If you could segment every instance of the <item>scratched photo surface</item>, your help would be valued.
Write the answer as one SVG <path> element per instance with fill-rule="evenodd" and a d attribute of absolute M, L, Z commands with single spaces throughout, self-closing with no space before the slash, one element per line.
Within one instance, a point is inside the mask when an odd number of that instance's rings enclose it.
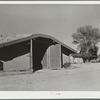
<path fill-rule="evenodd" d="M 71 4 L 8 4 L 0 4 L 0 91 L 100 91 L 100 4 L 75 4 L 77 5 Z M 51 94 L 57 95 L 61 95 L 61 92 L 52 92 Z"/>

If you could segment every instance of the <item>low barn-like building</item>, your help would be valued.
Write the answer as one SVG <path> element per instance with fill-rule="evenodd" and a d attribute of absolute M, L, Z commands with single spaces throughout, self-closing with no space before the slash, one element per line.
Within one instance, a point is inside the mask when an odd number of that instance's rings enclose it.
<path fill-rule="evenodd" d="M 44 68 L 54 69 L 58 69 L 62 67 L 63 63 L 63 55 L 69 56 L 72 53 L 77 53 L 77 52 L 68 46 L 64 44 L 56 39 L 48 35 L 38 34 L 33 34 L 33 35 L 26 37 L 15 40 L 14 40 L 0 44 L 0 59 L 3 63 L 3 69 L 4 71 L 19 70 L 28 70 L 33 69 L 33 71 L 38 70 Z"/>
<path fill-rule="evenodd" d="M 83 59 L 81 54 L 77 53 L 75 54 L 71 54 L 69 55 L 69 59 L 70 63 L 77 63 L 75 64 L 79 63 L 83 63 Z"/>

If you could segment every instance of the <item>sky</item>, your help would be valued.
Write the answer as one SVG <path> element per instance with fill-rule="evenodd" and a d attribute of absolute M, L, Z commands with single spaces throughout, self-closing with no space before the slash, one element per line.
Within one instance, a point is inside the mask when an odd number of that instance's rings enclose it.
<path fill-rule="evenodd" d="M 10 5 L 6 4 L 0 4 L 0 34 L 26 34 L 30 33 L 37 34 L 45 34 L 50 35 L 62 42 L 71 47 L 75 49 L 76 49 L 76 45 L 72 44 L 72 34 L 75 33 L 77 28 L 81 26 L 88 25 L 92 25 L 92 26 L 100 29 L 100 5 L 93 5 L 86 4 L 88 5 L 78 4 L 77 5 L 71 4 L 40 4 L 42 5 L 36 4 L 14 4 Z"/>

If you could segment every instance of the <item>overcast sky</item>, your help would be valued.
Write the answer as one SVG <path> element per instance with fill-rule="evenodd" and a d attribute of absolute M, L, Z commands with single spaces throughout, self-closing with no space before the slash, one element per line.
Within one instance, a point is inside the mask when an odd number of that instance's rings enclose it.
<path fill-rule="evenodd" d="M 65 4 L 59 5 L 47 5 L 49 4 L 41 5 L 32 4 L 30 5 L 13 5 L 15 4 L 9 5 L 5 5 L 1 4 L 0 7 L 0 34 L 20 34 L 35 33 L 33 34 L 39 33 L 48 34 L 58 39 L 67 45 L 71 46 L 72 48 L 76 48 L 75 47 L 72 43 L 72 36 L 71 38 L 72 33 L 76 32 L 76 29 L 81 26 L 88 25 L 92 25 L 100 29 L 100 5 L 69 5 Z"/>

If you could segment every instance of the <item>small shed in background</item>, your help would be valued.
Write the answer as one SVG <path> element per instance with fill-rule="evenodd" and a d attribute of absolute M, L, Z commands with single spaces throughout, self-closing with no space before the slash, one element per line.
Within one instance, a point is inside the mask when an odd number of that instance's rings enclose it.
<path fill-rule="evenodd" d="M 71 54 L 69 55 L 69 59 L 70 63 L 77 63 L 75 64 L 79 63 L 83 63 L 83 59 L 81 54 L 77 53 L 75 54 Z"/>

